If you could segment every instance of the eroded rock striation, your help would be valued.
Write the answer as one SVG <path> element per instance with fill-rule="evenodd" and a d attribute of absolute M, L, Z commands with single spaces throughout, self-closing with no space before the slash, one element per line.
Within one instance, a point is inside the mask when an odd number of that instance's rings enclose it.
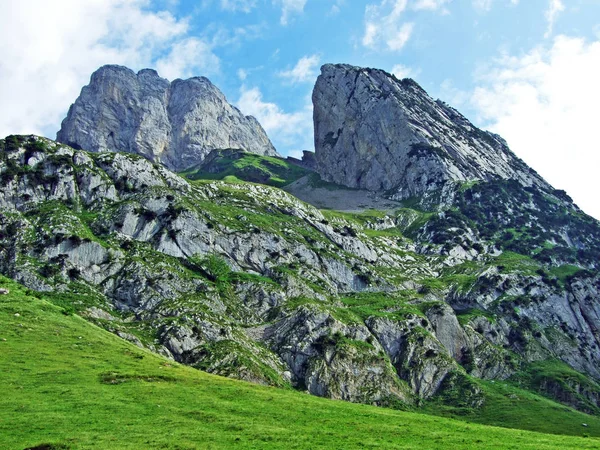
<path fill-rule="evenodd" d="M 137 73 L 122 66 L 108 65 L 102 67 L 92 74 L 90 84 L 83 88 L 79 97 L 71 107 L 57 135 L 57 140 L 71 146 L 97 152 L 108 151 L 119 151 L 139 154 L 153 161 L 160 162 L 172 170 L 182 170 L 201 162 L 211 150 L 226 148 L 238 148 L 252 153 L 275 156 L 277 152 L 259 123 L 254 117 L 244 115 L 227 101 L 223 93 L 205 77 L 196 77 L 185 80 L 178 79 L 171 82 L 160 77 L 155 70 L 145 69 Z"/>
<path fill-rule="evenodd" d="M 361 68 L 343 64 L 326 64 L 322 68 L 313 92 L 316 159 L 318 163 L 318 171 L 325 180 L 350 187 L 385 192 L 392 198 L 400 200 L 411 197 L 429 195 L 449 188 L 452 183 L 479 180 L 513 179 L 525 186 L 548 186 L 540 177 L 510 151 L 503 139 L 494 134 L 478 129 L 456 110 L 442 102 L 433 100 L 417 83 L 410 79 L 398 80 L 392 75 L 381 70 Z"/>

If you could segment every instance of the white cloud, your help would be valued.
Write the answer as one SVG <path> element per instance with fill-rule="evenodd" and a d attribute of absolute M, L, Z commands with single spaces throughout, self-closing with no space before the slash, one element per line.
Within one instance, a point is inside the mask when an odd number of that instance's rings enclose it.
<path fill-rule="evenodd" d="M 279 151 L 284 153 L 288 150 L 298 150 L 298 145 L 302 149 L 314 149 L 312 111 L 312 102 L 308 96 L 305 105 L 301 110 L 289 113 L 282 110 L 277 104 L 264 101 L 260 90 L 256 87 L 250 88 L 242 87 L 237 105 L 244 114 L 254 116 L 261 124 Z"/>
<path fill-rule="evenodd" d="M 482 73 L 471 103 L 488 128 L 506 138 L 514 151 L 557 188 L 566 190 L 586 212 L 600 219 L 600 202 L 597 197 L 600 190 L 600 178 L 598 172 L 600 165 L 600 152 L 597 129 L 598 110 L 600 103 L 600 41 L 588 42 L 582 39 L 563 36 L 558 36 L 548 48 L 537 48 L 524 55 L 517 57 L 505 55 Z"/>
<path fill-rule="evenodd" d="M 341 10 L 342 6 L 344 6 L 346 2 L 346 0 L 334 0 L 334 4 L 332 5 L 330 10 L 328 14 L 331 16 L 339 14 Z"/>
<path fill-rule="evenodd" d="M 565 7 L 562 0 L 550 0 L 548 8 L 546 11 L 545 16 L 548 24 L 547 26 L 547 30 L 545 34 L 546 38 L 551 36 L 553 31 L 554 25 L 560 13 L 564 11 Z"/>
<path fill-rule="evenodd" d="M 460 109 L 466 106 L 469 102 L 471 96 L 469 92 L 462 90 L 457 88 L 450 79 L 445 79 L 440 86 L 440 98 L 452 106 L 456 108 Z"/>
<path fill-rule="evenodd" d="M 419 70 L 415 70 L 407 66 L 401 64 L 397 64 L 392 67 L 391 73 L 396 76 L 397 79 L 411 78 L 415 77 L 420 71 Z"/>
<path fill-rule="evenodd" d="M 273 0 L 273 3 L 281 5 L 282 10 L 282 14 L 280 20 L 281 25 L 288 25 L 291 16 L 297 14 L 302 14 L 307 0 Z"/>
<path fill-rule="evenodd" d="M 407 6 L 409 0 L 382 0 L 380 4 L 370 4 L 366 6 L 365 13 L 365 30 L 362 41 L 363 46 L 374 49 L 379 49 L 382 45 L 389 50 L 394 51 L 401 50 L 410 38 L 414 25 L 413 23 L 402 23 L 401 17 Z"/>
<path fill-rule="evenodd" d="M 491 10 L 495 0 L 472 0 L 472 3 L 473 7 L 481 12 L 487 12 Z M 515 6 L 519 4 L 521 0 L 504 0 L 504 3 L 508 2 L 510 5 Z"/>
<path fill-rule="evenodd" d="M 249 13 L 252 9 L 256 7 L 256 0 L 221 0 L 221 7 L 223 10 L 235 12 L 238 11 Z"/>
<path fill-rule="evenodd" d="M 209 42 L 211 47 L 215 48 L 222 47 L 238 47 L 244 43 L 253 40 L 263 37 L 264 32 L 267 27 L 266 23 L 252 24 L 244 26 L 234 27 L 228 27 L 222 24 L 212 23 L 205 27 L 202 33 L 204 41 Z"/>
<path fill-rule="evenodd" d="M 159 74 L 164 77 L 171 80 L 178 78 L 188 78 L 195 75 L 216 73 L 219 69 L 220 61 L 218 57 L 212 53 L 212 48 L 206 43 L 196 38 L 188 38 L 173 45 L 168 55 L 158 60 L 154 64 Z"/>
<path fill-rule="evenodd" d="M 12 133 L 37 133 L 54 137 L 70 103 L 74 101 L 83 85 L 88 82 L 90 74 L 101 65 L 109 63 L 123 64 L 136 69 L 151 66 L 159 59 L 162 69 L 174 77 L 184 75 L 187 71 L 186 62 L 198 67 L 217 64 L 216 56 L 198 39 L 187 37 L 188 21 L 177 18 L 167 11 L 151 12 L 145 8 L 150 4 L 145 0 L 63 0 L 59 3 L 42 0 L 22 0 L 18 2 L 0 2 L 0 96 L 2 103 L 0 110 L 0 136 Z"/>
<path fill-rule="evenodd" d="M 408 41 L 412 33 L 414 27 L 414 23 L 405 23 L 397 31 L 392 34 L 387 38 L 386 43 L 389 49 L 395 51 L 401 50 Z"/>
<path fill-rule="evenodd" d="M 319 64 L 320 58 L 318 55 L 316 55 L 302 57 L 292 69 L 280 72 L 279 76 L 287 79 L 293 83 L 314 82 L 317 76 L 316 71 Z"/>
<path fill-rule="evenodd" d="M 474 7 L 479 10 L 485 12 L 489 11 L 490 10 L 492 6 L 493 0 L 473 0 L 472 2 Z"/>
<path fill-rule="evenodd" d="M 413 9 L 418 10 L 428 10 L 435 11 L 439 10 L 443 8 L 445 4 L 449 3 L 453 0 L 416 0 L 412 7 Z"/>

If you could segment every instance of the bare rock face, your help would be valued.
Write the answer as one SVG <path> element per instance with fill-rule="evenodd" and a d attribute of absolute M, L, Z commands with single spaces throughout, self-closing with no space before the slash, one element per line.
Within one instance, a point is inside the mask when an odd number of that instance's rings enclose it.
<path fill-rule="evenodd" d="M 182 170 L 201 162 L 210 151 L 221 148 L 237 148 L 257 154 L 275 156 L 277 152 L 255 117 L 243 115 L 239 110 L 228 103 L 223 93 L 205 77 L 196 77 L 186 80 L 177 79 L 172 82 L 159 77 L 156 71 L 149 69 L 142 70 L 136 74 L 128 68 L 107 64 L 92 74 L 90 84 L 83 88 L 79 97 L 71 107 L 57 135 L 57 140 L 74 147 L 97 152 L 108 151 L 123 151 L 142 155 L 149 159 L 163 164 L 172 170 Z"/>
<path fill-rule="evenodd" d="M 326 180 L 350 187 L 382 192 L 397 200 L 426 195 L 444 188 L 451 182 L 465 182 L 476 180 L 514 179 L 526 186 L 548 187 L 547 183 L 510 151 L 503 139 L 496 135 L 478 129 L 457 111 L 439 100 L 435 101 L 412 79 L 399 80 L 384 71 L 343 65 L 326 64 L 322 68 L 313 92 L 316 158 L 320 175 Z"/>

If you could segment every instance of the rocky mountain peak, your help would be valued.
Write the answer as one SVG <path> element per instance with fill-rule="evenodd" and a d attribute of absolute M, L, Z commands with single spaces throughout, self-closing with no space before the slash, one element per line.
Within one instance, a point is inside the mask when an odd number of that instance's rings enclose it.
<path fill-rule="evenodd" d="M 57 140 L 75 147 L 98 152 L 107 151 L 123 151 L 142 155 L 153 161 L 162 163 L 172 170 L 182 170 L 201 162 L 211 150 L 223 148 L 237 148 L 261 155 L 278 155 L 263 129 L 255 118 L 244 115 L 228 102 L 224 94 L 205 77 L 196 77 L 185 80 L 178 79 L 171 82 L 163 78 L 153 69 L 143 69 L 137 73 L 125 67 L 116 65 L 105 65 L 92 74 L 90 84 L 83 88 L 79 97 L 71 107 L 57 135 Z"/>
<path fill-rule="evenodd" d="M 322 68 L 313 92 L 316 157 L 320 174 L 324 179 L 350 187 L 385 192 L 398 199 L 425 195 L 442 189 L 450 183 L 480 180 L 515 179 L 524 186 L 548 186 L 546 182 L 510 151 L 504 140 L 494 134 L 478 129 L 456 110 L 441 101 L 433 99 L 412 79 L 400 80 L 385 71 L 340 64 L 326 64 Z"/>

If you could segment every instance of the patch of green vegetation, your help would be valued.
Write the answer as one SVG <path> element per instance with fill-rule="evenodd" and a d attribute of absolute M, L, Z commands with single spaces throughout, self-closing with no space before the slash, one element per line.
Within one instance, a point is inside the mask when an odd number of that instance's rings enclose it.
<path fill-rule="evenodd" d="M 291 264 L 276 266 L 271 269 L 273 279 L 279 284 L 285 279 L 289 277 L 297 280 L 301 280 L 304 284 L 315 292 L 321 294 L 326 295 L 326 289 L 322 286 L 326 283 L 315 275 L 311 275 L 310 278 L 301 274 L 302 271 L 300 265 L 296 263 L 289 263 Z M 315 303 L 320 301 L 315 299 Z"/>
<path fill-rule="evenodd" d="M 573 265 L 565 264 L 567 265 L 563 265 L 556 267 L 551 267 L 549 270 L 550 274 L 557 278 L 562 287 L 571 279 L 579 273 L 585 271 L 585 270 L 580 267 Z"/>
<path fill-rule="evenodd" d="M 0 141 L 2 145 L 1 145 L 0 149 L 4 152 L 10 152 L 15 151 L 19 149 L 26 138 L 25 136 L 17 135 L 9 135 Z"/>
<path fill-rule="evenodd" d="M 465 403 L 463 398 L 457 397 L 455 403 L 447 403 L 447 398 L 435 397 L 424 405 L 423 410 L 430 414 L 458 419 L 473 423 L 496 425 L 502 427 L 541 431 L 550 434 L 567 434 L 579 436 L 600 436 L 600 417 L 588 415 L 574 409 L 557 403 L 546 398 L 521 388 L 511 382 L 499 380 L 495 381 L 487 381 L 470 378 L 476 383 L 482 391 L 484 398 L 483 406 L 474 408 Z"/>
<path fill-rule="evenodd" d="M 463 328 L 467 324 L 474 319 L 479 317 L 483 317 L 488 320 L 488 322 L 492 324 L 496 322 L 496 316 L 490 312 L 474 308 L 464 310 L 457 313 L 457 317 L 460 324 Z"/>
<path fill-rule="evenodd" d="M 373 209 L 369 209 L 364 211 L 355 213 L 332 210 L 323 210 L 322 212 L 325 218 L 331 221 L 338 219 L 342 221 L 348 221 L 357 223 L 363 225 L 369 222 L 373 222 L 386 217 L 387 213 L 383 211 Z"/>
<path fill-rule="evenodd" d="M 34 295 L 39 298 L 46 300 L 63 309 L 63 314 L 69 315 L 72 314 L 79 313 L 87 308 L 91 306 L 96 306 L 98 302 L 97 298 L 89 295 L 83 295 L 70 292 L 63 292 L 51 291 L 49 292 L 36 292 Z"/>
<path fill-rule="evenodd" d="M 341 231 L 351 235 L 357 235 L 357 230 L 369 237 L 387 237 L 396 238 L 403 237 L 402 231 L 398 228 L 394 226 L 383 229 L 373 229 L 382 222 L 389 214 L 385 211 L 370 209 L 358 213 L 354 213 L 331 210 L 321 210 L 322 213 L 325 218 L 325 222 L 335 227 L 337 226 L 342 227 Z"/>
<path fill-rule="evenodd" d="M 459 188 L 459 192 L 464 192 L 472 188 L 481 182 L 480 180 L 473 180 L 471 181 L 461 182 Z"/>
<path fill-rule="evenodd" d="M 297 309 L 302 306 L 307 306 L 314 305 L 320 308 L 323 306 L 322 302 L 312 298 L 302 297 L 296 297 L 292 298 L 285 302 L 284 307 L 285 311 L 293 311 Z"/>
<path fill-rule="evenodd" d="M 231 182 L 247 181 L 279 187 L 287 185 L 312 172 L 277 157 L 262 156 L 237 150 L 222 150 L 211 153 L 205 162 L 200 167 L 187 170 L 181 174 L 191 180 L 223 180 Z"/>
<path fill-rule="evenodd" d="M 346 355 L 351 347 L 359 352 L 369 352 L 374 350 L 374 346 L 370 343 L 365 341 L 357 340 L 348 337 L 339 331 L 337 332 L 320 336 L 320 338 L 315 341 L 313 345 L 317 350 L 323 354 L 329 348 L 334 348 L 336 352 L 342 355 Z"/>
<path fill-rule="evenodd" d="M 477 281 L 477 276 L 473 275 L 463 274 L 451 274 L 444 277 L 445 281 L 457 292 L 466 292 L 470 290 L 474 286 Z"/>
<path fill-rule="evenodd" d="M 213 283 L 221 294 L 226 297 L 233 295 L 231 289 L 233 284 L 240 283 L 254 283 L 272 285 L 276 285 L 276 282 L 270 278 L 257 274 L 242 272 L 236 272 L 232 271 L 225 258 L 217 254 L 212 253 L 207 255 L 193 255 L 183 262 L 190 271 L 197 274 Z"/>
<path fill-rule="evenodd" d="M 324 181 L 317 173 L 310 173 L 308 176 L 308 182 L 311 187 L 315 189 L 325 189 L 329 191 L 348 190 L 355 190 L 355 189 L 344 186 L 331 182 Z"/>
<path fill-rule="evenodd" d="M 400 218 L 400 222 L 404 222 L 403 231 L 406 236 L 414 239 L 417 235 L 419 230 L 420 230 L 433 218 L 437 217 L 437 213 L 420 211 L 416 209 L 408 208 L 403 208 L 395 212 L 399 220 Z"/>
<path fill-rule="evenodd" d="M 547 360 L 530 363 L 514 376 L 513 380 L 523 387 L 540 393 L 556 401 L 560 401 L 575 407 L 579 410 L 595 414 L 600 413 L 600 408 L 594 399 L 600 399 L 600 386 L 582 374 L 576 371 L 563 362 L 556 360 Z"/>
<path fill-rule="evenodd" d="M 233 282 L 243 283 L 245 282 L 259 284 L 263 284 L 278 285 L 275 281 L 268 277 L 256 274 L 243 272 L 232 272 L 230 275 L 230 280 Z"/>
<path fill-rule="evenodd" d="M 516 272 L 522 275 L 535 275 L 537 270 L 540 268 L 540 263 L 528 256 L 510 251 L 505 251 L 498 256 L 491 259 L 490 262 L 499 268 L 501 272 L 508 273 L 512 273 Z"/>
<path fill-rule="evenodd" d="M 62 202 L 56 201 L 47 201 L 38 204 L 28 210 L 25 216 L 34 223 L 39 233 L 49 235 L 56 229 L 61 229 L 64 231 L 53 236 L 55 243 L 62 241 L 69 240 L 75 245 L 79 245 L 85 242 L 95 242 L 106 248 L 110 247 L 104 239 L 99 238 L 92 230 L 90 226 L 99 214 L 84 210 L 79 211 L 72 205 L 68 205 Z"/>
<path fill-rule="evenodd" d="M 366 229 L 362 230 L 366 236 L 374 238 L 381 237 L 385 237 L 396 238 L 403 237 L 403 233 L 399 229 L 395 228 L 391 228 L 387 229 L 380 230 Z"/>
<path fill-rule="evenodd" d="M 427 293 L 443 291 L 448 289 L 448 283 L 443 279 L 439 277 L 429 277 L 418 280 L 422 287 L 418 290 L 420 294 L 427 294 Z"/>
<path fill-rule="evenodd" d="M 479 385 L 478 380 L 468 375 L 461 371 L 453 371 L 448 374 L 443 381 L 437 394 L 431 399 L 425 402 L 425 409 L 429 410 L 433 404 L 435 409 L 440 408 L 445 411 L 444 406 L 457 415 L 468 415 L 478 410 L 485 401 L 485 395 Z"/>
<path fill-rule="evenodd" d="M 417 294 L 413 291 L 403 291 L 395 293 L 388 293 L 378 292 L 374 293 L 366 292 L 346 295 L 338 300 L 345 306 L 336 308 L 333 312 L 335 316 L 344 322 L 349 323 L 362 323 L 370 317 L 386 317 L 392 320 L 405 320 L 408 318 L 421 317 L 425 317 L 421 310 L 418 306 L 408 303 L 408 300 L 414 299 Z"/>
<path fill-rule="evenodd" d="M 195 350 L 199 356 L 200 362 L 193 366 L 204 371 L 210 369 L 211 373 L 226 376 L 234 374 L 238 375 L 243 374 L 247 377 L 265 382 L 272 386 L 291 388 L 290 384 L 282 379 L 277 371 L 263 362 L 260 357 L 266 355 L 255 355 L 247 348 L 232 340 L 221 340 L 221 341 L 205 344 L 199 347 Z M 256 348 L 256 352 L 261 353 L 260 349 Z"/>

